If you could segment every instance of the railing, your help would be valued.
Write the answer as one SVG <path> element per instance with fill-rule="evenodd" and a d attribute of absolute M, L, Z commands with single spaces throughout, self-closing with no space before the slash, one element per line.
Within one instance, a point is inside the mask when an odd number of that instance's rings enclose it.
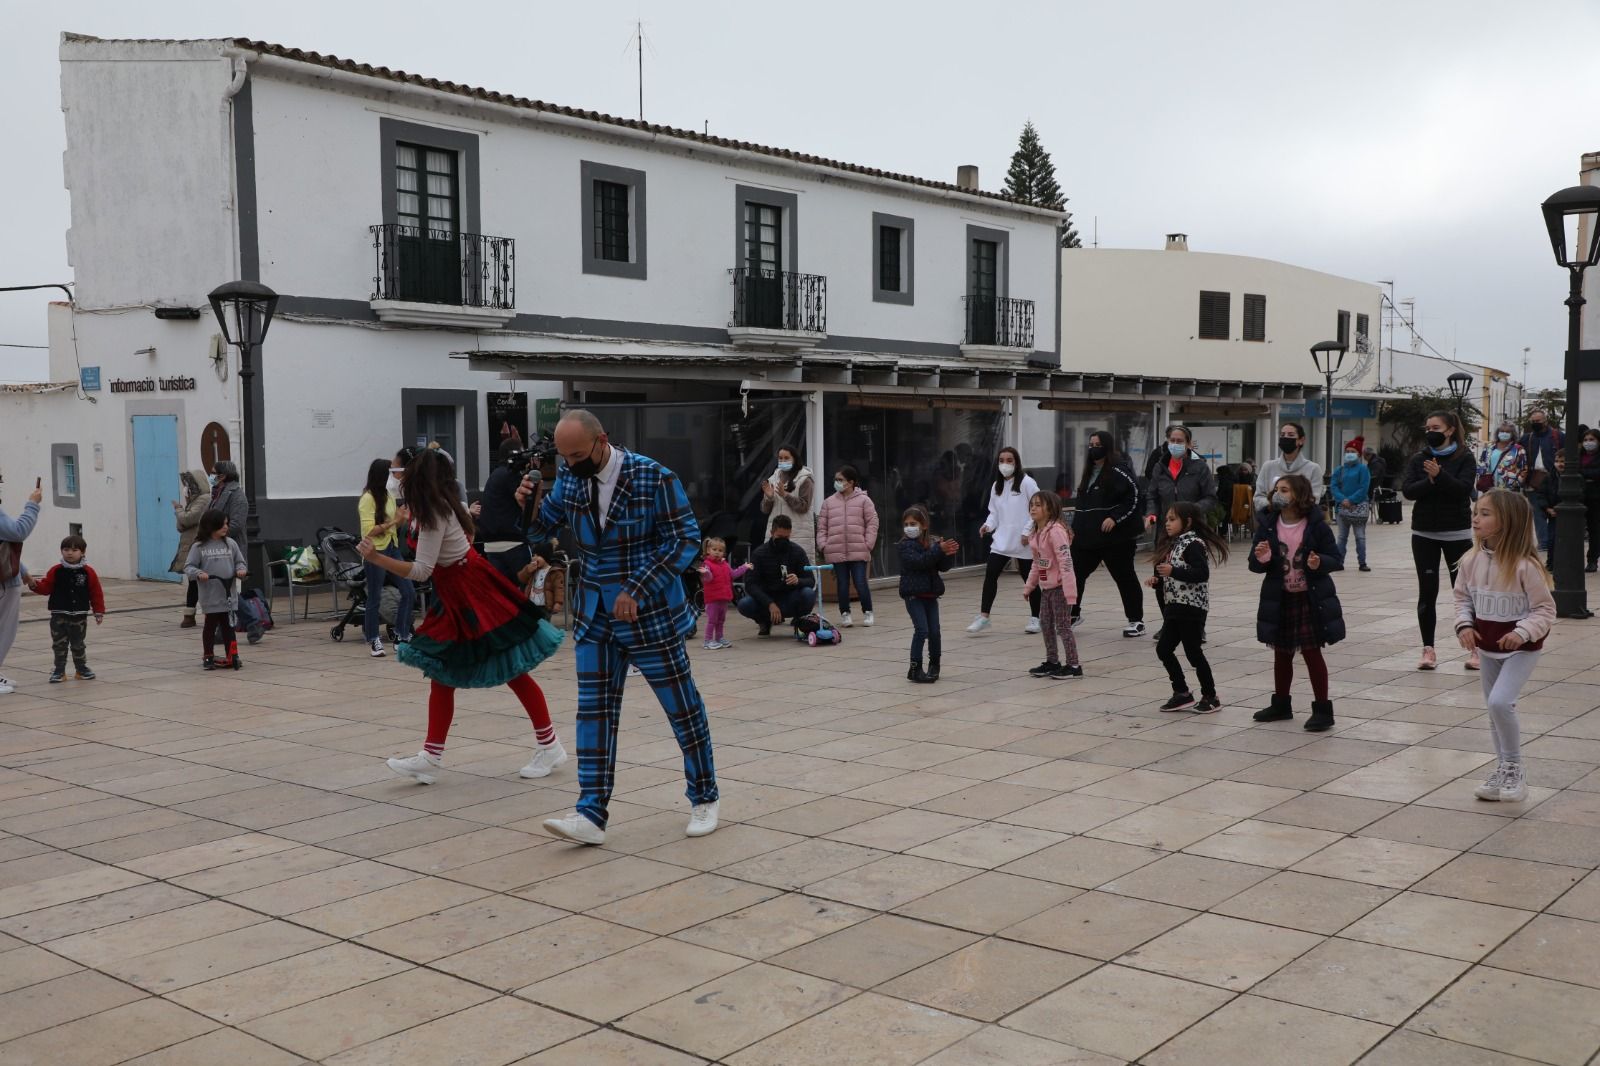
<path fill-rule="evenodd" d="M 965 344 L 1032 349 L 1034 342 L 1034 301 L 986 295 L 969 295 L 964 297 L 965 321 Z"/>
<path fill-rule="evenodd" d="M 375 254 L 374 299 L 501 309 L 514 309 L 514 239 L 388 223 L 370 227 Z"/>
<path fill-rule="evenodd" d="M 731 327 L 753 328 L 822 333 L 826 332 L 827 280 L 825 276 L 741 267 L 730 270 L 734 291 L 734 306 Z"/>

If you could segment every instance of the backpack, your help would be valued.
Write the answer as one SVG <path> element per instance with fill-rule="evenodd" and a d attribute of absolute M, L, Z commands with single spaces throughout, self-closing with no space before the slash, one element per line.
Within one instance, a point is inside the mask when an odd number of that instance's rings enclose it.
<path fill-rule="evenodd" d="M 842 635 L 837 628 L 817 613 L 812 613 L 794 619 L 793 626 L 794 638 L 798 641 L 806 643 L 813 647 L 818 646 L 836 645 L 842 642 Z"/>
<path fill-rule="evenodd" d="M 269 606 L 259 590 L 252 588 L 238 597 L 235 628 L 237 632 L 246 632 L 248 643 L 253 645 L 260 642 L 265 631 L 274 628 Z"/>

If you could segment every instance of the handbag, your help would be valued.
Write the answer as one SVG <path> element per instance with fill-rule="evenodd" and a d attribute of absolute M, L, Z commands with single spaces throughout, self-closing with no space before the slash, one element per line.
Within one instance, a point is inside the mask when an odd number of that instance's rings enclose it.
<path fill-rule="evenodd" d="M 1490 491 L 1495 485 L 1495 479 L 1501 467 L 1512 453 L 1508 447 L 1502 454 L 1495 467 L 1492 471 L 1479 474 L 1474 485 L 1479 493 Z"/>
<path fill-rule="evenodd" d="M 0 541 L 0 585 L 6 584 L 18 577 L 20 570 L 20 562 L 21 544 L 17 542 L 8 542 Z"/>

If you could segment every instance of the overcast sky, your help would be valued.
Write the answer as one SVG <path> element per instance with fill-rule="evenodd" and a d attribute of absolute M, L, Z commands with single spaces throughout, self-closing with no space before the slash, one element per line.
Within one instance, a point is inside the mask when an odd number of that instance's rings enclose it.
<path fill-rule="evenodd" d="M 1022 121 L 1032 118 L 1050 152 L 1083 240 L 1111 247 L 1159 247 L 1166 231 L 1187 231 L 1191 249 L 1261 256 L 1364 280 L 1395 279 L 1397 298 L 1416 298 L 1418 330 L 1442 352 L 1520 373 L 1522 347 L 1532 346 L 1531 383 L 1556 383 L 1565 328 L 1565 279 L 1553 262 L 1537 206 L 1549 193 L 1576 182 L 1580 153 L 1600 149 L 1600 83 L 1586 67 L 1586 48 L 1600 30 L 1600 5 L 1588 0 L 1489 3 L 1458 0 L 1311 0 L 955 3 L 824 0 L 782 4 L 701 0 L 435 3 L 279 0 L 275 3 L 79 0 L 69 5 L 1 0 L 0 83 L 7 147 L 0 197 L 7 204 L 0 285 L 71 280 L 63 246 L 69 208 L 62 182 L 57 38 L 63 29 L 107 37 L 249 37 L 627 117 L 637 112 L 634 56 L 627 51 L 634 18 L 645 21 L 645 118 L 946 181 L 963 162 L 979 164 L 984 188 L 999 188 Z M 44 344 L 46 295 L 0 294 L 0 344 Z M 0 347 L 0 381 L 39 377 L 45 370 L 44 352 Z"/>

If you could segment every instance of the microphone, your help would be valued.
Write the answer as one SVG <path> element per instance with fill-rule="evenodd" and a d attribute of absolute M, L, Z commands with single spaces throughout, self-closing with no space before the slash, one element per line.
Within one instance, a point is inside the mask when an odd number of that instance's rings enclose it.
<path fill-rule="evenodd" d="M 526 472 L 525 479 L 533 483 L 523 507 L 522 518 L 523 529 L 527 529 L 531 524 L 537 504 L 538 489 L 542 479 L 542 472 L 536 467 Z"/>

